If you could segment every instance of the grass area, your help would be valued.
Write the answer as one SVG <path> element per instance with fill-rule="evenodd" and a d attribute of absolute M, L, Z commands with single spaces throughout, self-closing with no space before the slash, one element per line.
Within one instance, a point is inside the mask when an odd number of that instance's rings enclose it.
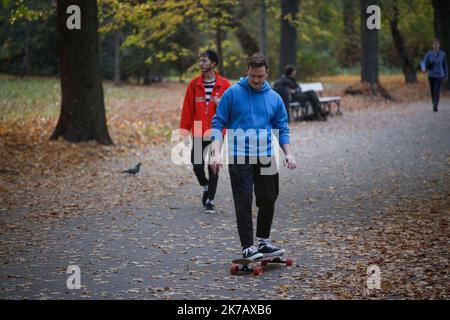
<path fill-rule="evenodd" d="M 111 81 L 104 81 L 105 106 L 110 134 L 116 143 L 153 143 L 170 138 L 171 132 L 178 124 L 186 84 L 176 83 L 163 83 L 150 86 L 132 85 L 124 85 L 117 88 Z M 60 84 L 59 79 L 50 77 L 33 77 L 21 78 L 14 76 L 0 75 L 0 131 L 3 132 L 18 125 L 23 126 L 33 123 L 33 127 L 40 126 L 42 131 L 48 134 L 56 124 L 60 110 Z"/>
<path fill-rule="evenodd" d="M 60 89 L 59 80 L 55 78 L 26 78 L 22 79 L 18 77 L 4 76 L 0 76 L 0 120 L 18 119 L 25 119 L 39 117 L 56 117 L 60 109 Z"/>
<path fill-rule="evenodd" d="M 60 110 L 60 83 L 59 79 L 51 77 L 31 77 L 21 78 L 14 76 L 0 75 L 0 120 L 10 120 L 29 119 L 39 117 L 49 118 L 58 117 Z M 104 85 L 105 105 L 108 112 L 114 110 L 115 101 L 130 101 L 159 99 L 159 92 L 154 87 L 131 85 L 126 85 L 118 87 L 114 86 L 110 81 L 105 81 Z"/>

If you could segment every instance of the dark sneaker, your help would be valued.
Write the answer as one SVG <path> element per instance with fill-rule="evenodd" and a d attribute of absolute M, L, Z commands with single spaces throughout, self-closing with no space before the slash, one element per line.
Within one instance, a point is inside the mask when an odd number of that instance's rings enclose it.
<path fill-rule="evenodd" d="M 208 197 L 208 192 L 206 191 L 203 192 L 202 203 L 205 208 L 206 206 L 206 205 Z"/>
<path fill-rule="evenodd" d="M 215 213 L 215 206 L 209 202 L 207 202 L 206 205 L 205 209 L 205 213 L 209 214 L 214 213 Z"/>
<path fill-rule="evenodd" d="M 268 242 L 259 245 L 258 252 L 263 254 L 264 259 L 265 258 L 268 257 L 272 257 L 279 256 L 285 253 L 286 251 L 285 249 L 279 248 L 275 246 Z"/>
<path fill-rule="evenodd" d="M 263 254 L 258 252 L 258 250 L 252 246 L 243 250 L 243 258 L 245 259 L 254 260 L 261 259 L 263 256 Z"/>

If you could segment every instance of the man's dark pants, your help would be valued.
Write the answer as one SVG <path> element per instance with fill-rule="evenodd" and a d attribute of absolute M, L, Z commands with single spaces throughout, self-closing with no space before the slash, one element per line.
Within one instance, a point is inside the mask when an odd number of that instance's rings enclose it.
<path fill-rule="evenodd" d="M 301 102 L 308 102 L 311 104 L 312 110 L 316 119 L 322 119 L 324 118 L 324 114 L 322 114 L 322 110 L 319 98 L 318 98 L 316 93 L 313 91 L 305 91 L 305 92 L 298 93 L 300 92 L 294 94 L 293 96 L 293 100 Z"/>
<path fill-rule="evenodd" d="M 430 88 L 432 100 L 434 110 L 437 110 L 438 108 L 440 97 L 440 93 L 441 87 L 443 80 L 443 78 L 434 78 L 430 77 L 428 78 L 429 80 Z"/>
<path fill-rule="evenodd" d="M 214 173 L 209 165 L 208 166 L 209 180 L 206 176 L 204 166 L 205 168 L 205 149 L 209 147 L 212 141 L 205 141 L 200 138 L 194 138 L 193 146 L 191 153 L 191 162 L 193 165 L 193 169 L 198 181 L 201 186 L 208 186 L 208 199 L 214 200 L 217 188 L 218 180 L 218 174 L 214 174 Z M 198 152 L 197 156 L 195 156 L 195 152 Z M 199 152 L 201 148 L 201 153 Z"/>
<path fill-rule="evenodd" d="M 247 160 L 246 164 L 229 164 L 229 170 L 234 202 L 237 221 L 238 231 L 242 247 L 245 248 L 253 245 L 253 230 L 252 207 L 253 189 L 254 189 L 256 200 L 256 205 L 258 208 L 256 236 L 262 238 L 269 238 L 274 212 L 275 204 L 279 191 L 279 177 L 274 160 L 273 162 L 271 172 L 276 170 L 276 174 L 262 175 L 260 169 L 270 167 L 270 163 L 266 165 L 267 161 L 259 161 L 255 164 L 251 164 Z"/>

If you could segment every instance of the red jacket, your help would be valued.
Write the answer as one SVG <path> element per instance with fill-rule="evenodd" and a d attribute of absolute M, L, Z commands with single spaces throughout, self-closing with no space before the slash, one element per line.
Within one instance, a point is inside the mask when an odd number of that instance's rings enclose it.
<path fill-rule="evenodd" d="M 180 122 L 180 129 L 185 129 L 192 132 L 194 137 L 203 137 L 206 130 L 211 129 L 211 123 L 216 111 L 217 106 L 214 98 L 217 97 L 221 98 L 226 89 L 230 88 L 230 83 L 226 78 L 222 77 L 216 72 L 216 80 L 215 85 L 212 91 L 210 101 L 208 105 L 206 105 L 204 84 L 203 79 L 203 75 L 193 78 L 190 82 L 185 95 L 182 111 Z M 194 127 L 194 121 L 201 121 L 202 124 L 201 133 L 199 128 Z"/>

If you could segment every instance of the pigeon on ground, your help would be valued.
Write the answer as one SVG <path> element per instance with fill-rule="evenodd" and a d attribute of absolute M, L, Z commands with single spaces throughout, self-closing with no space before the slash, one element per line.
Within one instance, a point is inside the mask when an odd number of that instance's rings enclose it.
<path fill-rule="evenodd" d="M 126 173 L 134 175 L 138 173 L 140 171 L 141 163 L 138 163 L 136 166 L 127 170 L 121 171 L 121 173 Z"/>

